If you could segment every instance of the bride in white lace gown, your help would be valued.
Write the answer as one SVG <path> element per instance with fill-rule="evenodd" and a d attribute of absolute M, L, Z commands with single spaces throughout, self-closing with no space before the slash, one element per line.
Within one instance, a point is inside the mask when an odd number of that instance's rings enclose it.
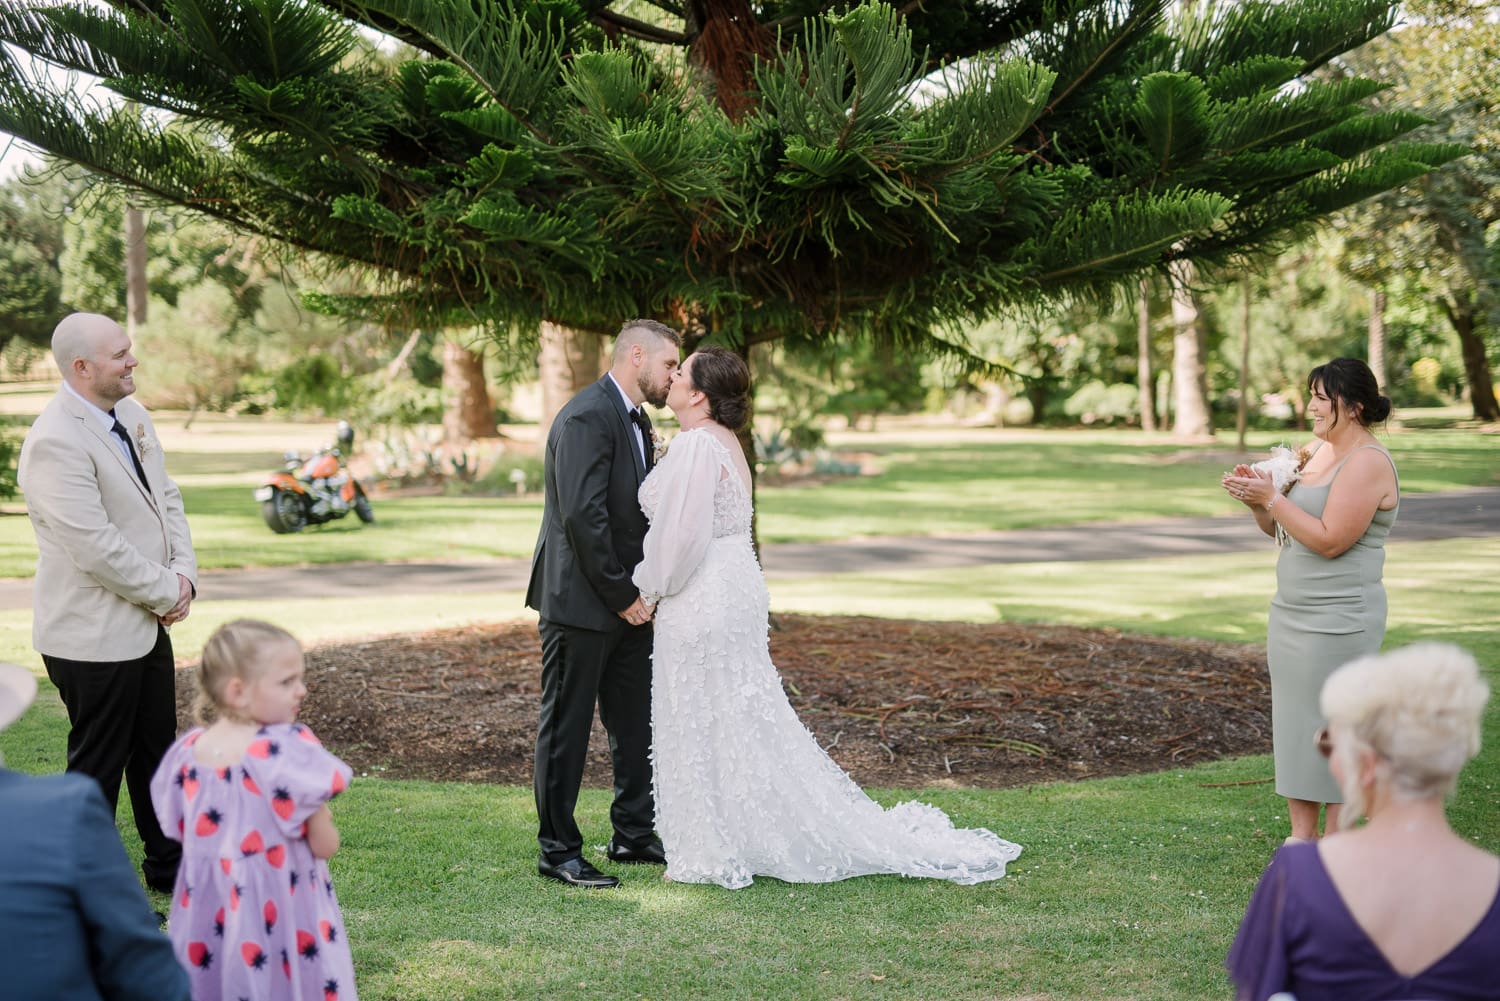
<path fill-rule="evenodd" d="M 666 849 L 668 879 L 743 888 L 758 874 L 793 882 L 823 882 L 880 873 L 975 883 L 1000 878 L 1022 848 L 984 829 L 956 829 L 943 811 L 913 800 L 886 810 L 868 797 L 824 752 L 790 706 L 768 652 L 768 593 L 751 544 L 750 472 L 732 429 L 743 426 L 747 410 L 748 372 L 737 354 L 706 347 L 688 358 L 674 377 L 667 401 L 683 428 L 640 489 L 640 502 L 650 522 L 643 559 L 633 576 L 646 602 L 656 602 L 651 705 L 656 826 Z"/>

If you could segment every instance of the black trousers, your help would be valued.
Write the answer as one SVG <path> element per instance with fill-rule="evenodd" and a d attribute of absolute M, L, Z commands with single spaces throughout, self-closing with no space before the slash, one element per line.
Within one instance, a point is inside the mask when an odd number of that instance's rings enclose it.
<path fill-rule="evenodd" d="M 149 793 L 153 773 L 176 737 L 175 668 L 172 647 L 167 631 L 159 626 L 156 646 L 143 658 L 114 662 L 77 661 L 42 655 L 48 675 L 58 690 L 71 720 L 67 752 L 67 771 L 89 775 L 97 781 L 112 811 L 116 808 L 122 776 L 126 781 L 138 833 L 146 850 L 142 868 L 149 885 L 170 888 L 181 858 L 181 843 L 165 836 L 158 823 Z"/>
<path fill-rule="evenodd" d="M 542 696 L 534 768 L 534 790 L 539 820 L 539 843 L 543 859 L 554 864 L 581 855 L 583 840 L 574 815 L 585 766 L 595 705 L 609 741 L 614 773 L 614 796 L 610 814 L 616 840 L 626 845 L 642 845 L 653 836 L 654 819 L 650 754 L 650 660 L 653 633 L 650 626 L 630 626 L 622 621 L 617 628 L 603 632 L 567 626 L 543 618 L 539 627 L 542 643 Z"/>

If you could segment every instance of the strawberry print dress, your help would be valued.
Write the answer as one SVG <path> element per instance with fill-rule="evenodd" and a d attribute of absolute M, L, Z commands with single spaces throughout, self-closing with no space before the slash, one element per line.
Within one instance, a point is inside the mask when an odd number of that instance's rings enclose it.
<path fill-rule="evenodd" d="M 298 723 L 262 726 L 240 761 L 216 767 L 196 760 L 194 746 L 204 730 L 196 728 L 179 738 L 166 754 L 151 783 L 152 800 L 163 831 L 184 845 L 169 918 L 169 934 L 176 958 L 189 974 L 193 1001 L 356 1001 L 353 962 L 326 862 L 313 856 L 305 838 L 305 821 L 347 786 L 352 774 L 349 766 L 324 749 L 310 729 Z"/>

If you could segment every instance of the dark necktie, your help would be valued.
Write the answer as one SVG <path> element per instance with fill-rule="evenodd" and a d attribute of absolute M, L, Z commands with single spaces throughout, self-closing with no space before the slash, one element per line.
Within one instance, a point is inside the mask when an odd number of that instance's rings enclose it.
<path fill-rule="evenodd" d="M 125 443 L 136 472 L 143 486 L 150 489 L 148 480 L 134 446 L 125 428 L 115 416 L 112 409 L 109 414 L 113 420 L 111 431 Z"/>
<path fill-rule="evenodd" d="M 649 417 L 642 408 L 638 407 L 630 413 L 632 421 L 640 431 L 643 441 L 643 453 L 646 467 L 648 471 L 652 468 L 654 459 L 651 432 L 652 426 Z"/>

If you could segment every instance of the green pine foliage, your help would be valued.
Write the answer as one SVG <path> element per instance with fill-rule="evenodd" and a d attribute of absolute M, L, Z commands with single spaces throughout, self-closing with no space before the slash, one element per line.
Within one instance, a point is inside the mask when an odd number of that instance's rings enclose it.
<path fill-rule="evenodd" d="M 962 354 L 958 329 L 1014 310 L 1107 299 L 1181 255 L 1211 272 L 1274 247 L 1328 212 L 1401 182 L 1461 152 L 1457 147 L 1403 147 L 1400 138 L 1423 119 L 1370 104 L 1383 83 L 1320 68 L 1391 26 L 1391 4 L 1369 0 L 1296 0 L 1213 6 L 1208 16 L 1174 22 L 1164 0 L 1053 0 L 997 5 L 976 0 L 916 6 L 871 0 L 831 11 L 802 0 L 743 7 L 766 58 L 713 48 L 713 24 L 688 23 L 675 3 L 557 0 L 118 0 L 109 5 L 1 1 L 0 128 L 126 185 L 300 250 L 364 266 L 383 281 L 374 293 L 319 295 L 317 308 L 414 324 L 479 324 L 530 332 L 539 320 L 607 332 L 624 316 L 675 313 L 700 331 L 734 342 L 850 336 Z M 27 68 L 26 57 L 98 76 L 129 105 L 95 107 Z M 740 59 L 751 81 L 747 110 L 726 111 L 718 87 Z M 694 8 L 707 18 L 730 3 Z"/>

